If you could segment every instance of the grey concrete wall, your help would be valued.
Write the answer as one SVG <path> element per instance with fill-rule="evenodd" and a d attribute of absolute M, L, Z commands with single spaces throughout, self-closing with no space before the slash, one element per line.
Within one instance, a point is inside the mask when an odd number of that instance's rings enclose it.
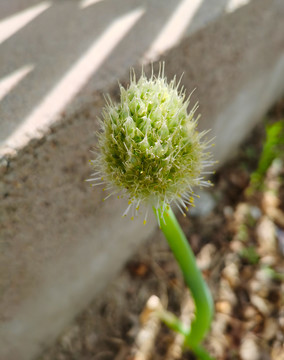
<path fill-rule="evenodd" d="M 167 78 L 184 73 L 183 83 L 189 92 L 194 88 L 193 102 L 198 98 L 202 115 L 200 128 L 212 128 L 212 136 L 216 135 L 215 156 L 222 162 L 231 157 L 240 142 L 265 112 L 284 91 L 284 4 L 282 0 L 265 0 L 237 1 L 221 0 L 145 1 L 107 0 L 85 7 L 83 2 L 73 1 L 34 2 L 14 0 L 0 3 L 0 34 L 3 38 L 0 47 L 0 119 L 1 156 L 0 257 L 0 360 L 30 360 L 47 344 L 51 342 L 63 328 L 117 273 L 125 261 L 142 241 L 150 235 L 155 225 L 154 219 L 150 218 L 147 226 L 142 226 L 143 216 L 134 221 L 120 218 L 126 204 L 114 198 L 102 203 L 103 193 L 101 188 L 90 189 L 84 181 L 89 175 L 88 159 L 92 156 L 89 151 L 94 144 L 94 133 L 103 103 L 103 93 L 109 93 L 117 99 L 117 79 L 127 83 L 129 66 L 140 69 L 140 64 L 162 59 L 166 61 Z M 35 17 L 9 36 L 9 27 L 2 27 L 17 12 L 32 6 L 40 6 L 28 14 Z"/>

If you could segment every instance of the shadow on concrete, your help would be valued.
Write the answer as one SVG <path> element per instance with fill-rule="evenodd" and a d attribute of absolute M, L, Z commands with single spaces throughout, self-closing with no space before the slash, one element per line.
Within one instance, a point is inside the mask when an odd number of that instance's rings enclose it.
<path fill-rule="evenodd" d="M 206 0 L 201 3 L 199 7 L 195 13 L 185 32 L 185 35 L 193 34 L 192 33 L 197 31 L 205 26 L 213 20 L 219 15 L 225 13 L 227 7 L 230 2 L 230 0 L 216 0 L 206 1 Z"/>
<path fill-rule="evenodd" d="M 29 23 L 0 45 L 1 62 L 0 67 L 0 81 L 14 72 L 26 66 L 30 66 L 31 70 L 5 95 L 0 103 L 0 142 L 4 143 L 42 101 L 70 69 L 90 47 L 111 25 L 116 20 L 138 9 L 142 9 L 143 13 L 122 39 L 115 46 L 97 70 L 90 77 L 88 81 L 93 89 L 100 89 L 113 80 L 117 79 L 123 75 L 128 68 L 140 62 L 146 52 L 172 17 L 178 7 L 190 0 L 167 0 L 167 6 L 164 6 L 164 0 L 106 0 L 98 2 L 88 7 L 81 9 L 77 0 L 64 1 L 50 1 L 51 6 L 36 17 Z M 214 7 L 207 0 L 194 1 L 198 7 L 183 32 L 185 35 L 200 28 L 224 10 L 229 0 L 214 0 Z M 25 10 L 25 6 L 37 5 L 44 2 L 11 0 L 0 5 L 0 12 L 3 20 L 3 15 L 8 16 L 13 15 L 13 11 Z M 33 128 L 24 130 L 30 133 L 32 139 Z M 216 13 L 208 11 L 213 8 Z M 52 108 L 49 115 L 52 116 Z M 39 124 L 42 119 L 38 119 Z"/>

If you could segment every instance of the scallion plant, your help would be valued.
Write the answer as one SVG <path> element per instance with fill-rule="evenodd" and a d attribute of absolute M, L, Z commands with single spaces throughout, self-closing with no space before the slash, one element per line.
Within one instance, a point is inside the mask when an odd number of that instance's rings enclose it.
<path fill-rule="evenodd" d="M 201 344 L 210 327 L 213 314 L 213 301 L 208 288 L 196 264 L 195 257 L 185 236 L 171 208 L 174 203 L 184 216 L 190 206 L 194 206 L 194 200 L 198 197 L 195 193 L 195 187 L 206 187 L 211 185 L 210 181 L 204 179 L 204 176 L 211 172 L 206 169 L 214 164 L 209 148 L 213 146 L 212 141 L 205 138 L 206 132 L 197 132 L 198 117 L 195 116 L 198 105 L 194 105 L 189 112 L 190 96 L 186 98 L 185 92 L 175 78 L 168 83 L 164 75 L 164 65 L 162 65 L 158 75 L 147 78 L 143 71 L 138 81 L 133 71 L 130 78 L 130 84 L 126 89 L 120 84 L 120 103 L 113 103 L 109 96 L 102 115 L 101 130 L 98 134 L 98 157 L 91 162 L 95 170 L 90 180 L 94 185 L 103 185 L 108 194 L 105 199 L 113 195 L 128 197 L 128 205 L 122 216 L 130 215 L 131 219 L 140 214 L 144 208 L 144 224 L 146 224 L 148 211 L 152 208 L 156 216 L 159 226 L 163 232 L 183 273 L 184 279 L 190 290 L 195 303 L 195 317 L 189 329 L 184 326 L 173 316 L 164 316 L 163 320 L 172 328 L 184 335 L 184 345 L 191 349 L 201 359 L 211 359 L 208 353 L 202 348 Z"/>

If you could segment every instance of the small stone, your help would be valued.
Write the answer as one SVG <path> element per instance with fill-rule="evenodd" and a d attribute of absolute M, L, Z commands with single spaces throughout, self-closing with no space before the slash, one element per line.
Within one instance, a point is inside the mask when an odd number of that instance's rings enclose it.
<path fill-rule="evenodd" d="M 273 347 L 271 353 L 271 360 L 284 360 L 284 345 L 283 343 L 275 342 L 273 345 Z"/>
<path fill-rule="evenodd" d="M 261 355 L 261 351 L 260 348 L 257 343 L 255 338 L 251 336 L 247 335 L 243 340 L 240 349 L 240 355 L 242 360 L 260 360 L 262 359 Z"/>
<path fill-rule="evenodd" d="M 269 294 L 270 285 L 269 287 L 267 284 L 260 281 L 256 279 L 252 279 L 249 283 L 249 289 L 250 289 L 252 293 L 256 294 L 262 298 L 267 298 Z"/>
<path fill-rule="evenodd" d="M 211 261 L 213 257 L 216 252 L 216 247 L 212 244 L 208 243 L 210 244 L 206 244 L 201 250 L 197 257 L 197 264 L 199 268 L 203 271 L 204 270 L 208 270 L 210 267 L 212 263 L 212 261 Z"/>
<path fill-rule="evenodd" d="M 270 273 L 265 268 L 261 268 L 263 269 L 257 270 L 255 275 L 256 279 L 260 281 L 261 283 L 269 286 L 272 283 Z"/>
<path fill-rule="evenodd" d="M 231 219 L 233 217 L 234 213 L 234 211 L 232 207 L 230 206 L 225 206 L 223 210 L 224 215 L 227 219 Z"/>
<path fill-rule="evenodd" d="M 262 213 L 259 207 L 255 206 L 251 206 L 250 209 L 250 213 L 254 220 L 258 220 L 261 217 Z"/>
<path fill-rule="evenodd" d="M 244 318 L 248 320 L 255 317 L 256 316 L 258 312 L 257 311 L 253 306 L 249 305 L 248 306 L 247 305 L 243 311 L 243 314 Z"/>
<path fill-rule="evenodd" d="M 269 214 L 271 210 L 277 208 L 279 204 L 279 200 L 277 196 L 271 191 L 266 191 L 263 195 L 262 201 L 262 205 L 264 209 L 265 209 L 267 214 Z M 273 186 L 274 188 L 276 184 L 273 184 Z M 272 183 L 269 184 L 272 185 Z"/>
<path fill-rule="evenodd" d="M 211 350 L 212 348 L 212 352 L 215 355 L 216 359 L 223 359 L 225 355 L 226 349 L 228 342 L 227 338 L 225 337 L 224 333 L 218 333 L 218 336 L 216 333 L 214 336 L 208 337 L 208 343 Z"/>
<path fill-rule="evenodd" d="M 229 283 L 226 278 L 221 278 L 220 284 L 219 297 L 224 300 L 230 302 L 232 306 L 233 306 L 237 305 L 238 301 L 236 294 L 231 287 Z"/>
<path fill-rule="evenodd" d="M 262 286 L 261 282 L 256 280 L 257 279 L 253 279 L 250 281 L 249 282 L 248 286 L 249 288 L 252 293 L 257 293 L 261 290 Z"/>
<path fill-rule="evenodd" d="M 267 255 L 273 253 L 277 252 L 277 244 L 275 232 L 275 226 L 271 220 L 266 216 L 263 216 L 260 220 L 258 225 L 256 229 L 257 238 L 259 245 L 259 250 L 261 254 Z"/>
<path fill-rule="evenodd" d="M 252 304 L 259 310 L 259 312 L 265 316 L 271 315 L 270 314 L 273 309 L 273 306 L 266 300 L 257 295 L 251 295 L 250 299 Z"/>
<path fill-rule="evenodd" d="M 239 203 L 237 206 L 234 216 L 235 218 L 236 224 L 240 224 L 238 225 L 245 223 L 246 219 L 250 212 L 250 209 L 248 204 L 246 203 Z"/>
<path fill-rule="evenodd" d="M 260 260 L 260 263 L 267 266 L 274 266 L 276 263 L 276 257 L 272 255 L 265 255 L 267 256 L 263 256 Z"/>
<path fill-rule="evenodd" d="M 229 315 L 232 313 L 232 304 L 231 306 L 230 302 L 226 301 L 218 301 L 215 306 L 216 308 L 216 312 L 218 312 Z"/>
<path fill-rule="evenodd" d="M 261 336 L 266 340 L 269 341 L 276 337 L 277 332 L 278 328 L 277 322 L 276 319 L 270 318 L 269 318 L 265 320 L 264 328 L 263 332 Z"/>
<path fill-rule="evenodd" d="M 278 320 L 280 327 L 284 332 L 284 316 L 280 316 Z"/>
<path fill-rule="evenodd" d="M 215 319 L 212 324 L 212 334 L 214 334 L 214 336 L 218 336 L 216 335 L 223 337 L 226 331 L 227 324 L 228 320 L 228 316 L 217 312 L 215 316 Z"/>
<path fill-rule="evenodd" d="M 236 253 L 240 253 L 244 248 L 244 243 L 239 240 L 234 240 L 232 241 L 231 241 L 230 245 L 230 249 Z"/>
<path fill-rule="evenodd" d="M 235 262 L 232 262 L 223 269 L 222 273 L 223 275 L 228 281 L 231 286 L 232 287 L 236 287 L 240 285 L 240 281 L 239 270 Z"/>
<path fill-rule="evenodd" d="M 225 266 L 227 266 L 231 264 L 232 263 L 239 264 L 240 261 L 239 258 L 238 254 L 234 253 L 228 253 L 225 258 Z"/>

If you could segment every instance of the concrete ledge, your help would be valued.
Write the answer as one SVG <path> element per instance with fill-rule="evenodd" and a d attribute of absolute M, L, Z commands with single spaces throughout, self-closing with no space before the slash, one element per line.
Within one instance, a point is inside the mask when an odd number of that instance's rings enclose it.
<path fill-rule="evenodd" d="M 108 93 L 117 98 L 117 79 L 127 83 L 129 66 L 139 69 L 141 62 L 148 63 L 153 59 L 166 60 L 167 78 L 184 73 L 183 84 L 190 91 L 194 88 L 193 102 L 198 98 L 202 115 L 200 128 L 212 128 L 212 136 L 216 135 L 216 157 L 223 162 L 232 156 L 239 143 L 284 90 L 284 4 L 282 0 L 220 1 L 143 1 L 115 1 L 105 0 L 85 8 L 88 13 L 87 18 L 77 14 L 74 1 L 55 2 L 21 32 L 6 40 L 0 47 L 4 68 L 1 61 L 0 77 L 5 78 L 14 71 L 30 64 L 20 74 L 21 82 L 3 97 L 1 105 L 1 151 L 0 266 L 0 358 L 4 360 L 30 360 L 47 344 L 53 341 L 66 324 L 116 275 L 122 265 L 140 243 L 150 235 L 155 225 L 154 219 L 150 217 L 148 226 L 143 226 L 141 218 L 134 221 L 120 219 L 125 204 L 115 199 L 102 203 L 102 189 L 89 189 L 84 181 L 89 175 L 88 159 L 93 145 L 97 119 L 104 103 L 102 93 Z M 33 73 L 32 66 L 36 69 L 31 54 L 24 46 L 34 47 L 40 71 Z M 167 37 L 179 22 L 181 26 L 173 41 Z M 17 7 L 0 9 L 0 13 L 10 17 Z M 116 44 L 109 28 L 122 34 Z M 56 30 L 62 26 L 61 43 L 56 41 Z M 48 41 L 44 41 L 48 23 L 50 31 Z M 40 54 L 36 52 L 42 39 L 44 46 Z M 58 48 L 64 39 L 67 44 L 66 50 Z M 106 52 L 98 61 L 97 49 Z M 56 66 L 48 67 L 57 55 Z M 30 38 L 35 39 L 32 45 L 27 45 Z M 233 9 L 234 3 L 244 6 Z M 77 89 L 70 88 L 75 80 Z M 75 30 L 83 29 L 78 37 Z M 88 55 L 85 62 L 80 54 Z M 83 71 L 78 79 L 76 71 Z M 92 27 L 95 18 L 98 26 Z M 60 92 L 63 99 L 56 98 Z"/>

